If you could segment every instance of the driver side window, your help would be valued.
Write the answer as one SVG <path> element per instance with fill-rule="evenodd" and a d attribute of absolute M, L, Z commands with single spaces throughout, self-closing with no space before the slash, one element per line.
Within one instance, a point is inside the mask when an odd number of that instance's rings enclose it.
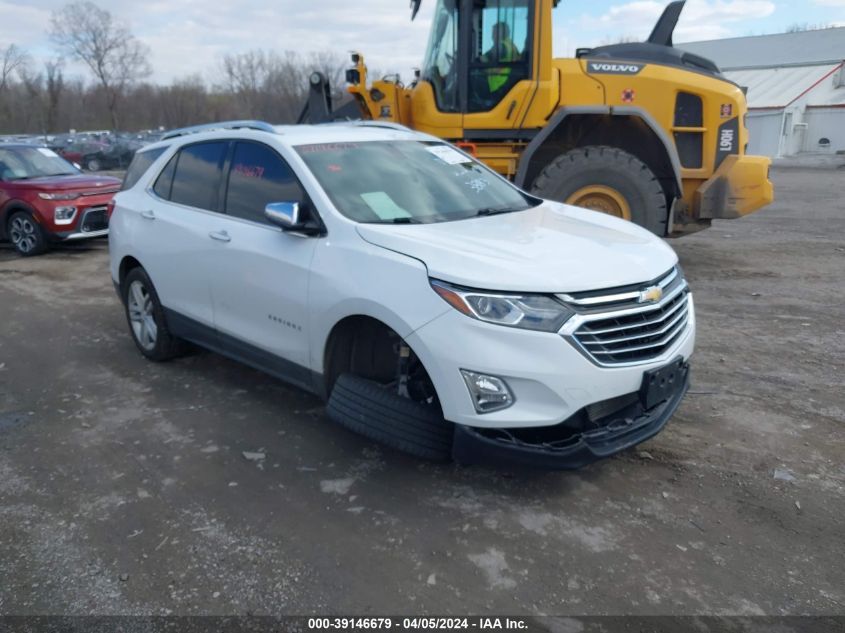
<path fill-rule="evenodd" d="M 228 178 L 225 200 L 225 214 L 263 224 L 269 224 L 264 215 L 264 210 L 267 204 L 275 202 L 296 202 L 303 206 L 306 201 L 306 195 L 291 168 L 272 148 L 256 142 L 238 141 L 235 147 Z"/>
<path fill-rule="evenodd" d="M 441 0 L 437 6 L 426 55 L 420 77 L 432 85 L 438 110 L 442 112 L 458 112 L 460 108 L 458 94 L 458 71 L 457 66 L 459 27 L 459 3 L 455 0 Z"/>

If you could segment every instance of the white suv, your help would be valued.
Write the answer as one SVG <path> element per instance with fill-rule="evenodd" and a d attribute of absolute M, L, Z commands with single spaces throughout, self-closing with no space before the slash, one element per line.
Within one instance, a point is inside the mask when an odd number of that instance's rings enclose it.
<path fill-rule="evenodd" d="M 177 131 L 137 154 L 128 188 L 117 195 L 110 225 L 111 274 L 125 306 L 132 336 L 140 351 L 152 361 L 172 358 L 186 340 L 242 361 L 328 399 L 328 416 L 351 429 L 421 457 L 475 462 L 505 459 L 543 468 L 575 468 L 642 442 L 662 430 L 688 388 L 688 360 L 694 348 L 694 303 L 673 250 L 644 229 L 607 215 L 531 197 L 461 151 L 437 139 L 396 126 L 369 123 L 274 127 L 258 122 L 232 122 Z"/>

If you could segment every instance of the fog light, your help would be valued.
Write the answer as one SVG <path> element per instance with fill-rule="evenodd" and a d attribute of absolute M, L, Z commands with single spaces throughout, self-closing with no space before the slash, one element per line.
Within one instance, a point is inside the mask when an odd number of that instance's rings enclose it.
<path fill-rule="evenodd" d="M 77 208 L 73 206 L 61 206 L 54 209 L 54 220 L 56 225 L 65 225 L 70 224 L 73 220 L 77 210 Z"/>
<path fill-rule="evenodd" d="M 497 377 L 464 370 L 460 370 L 469 391 L 475 408 L 478 413 L 487 413 L 507 408 L 513 405 L 515 399 L 504 380 Z"/>

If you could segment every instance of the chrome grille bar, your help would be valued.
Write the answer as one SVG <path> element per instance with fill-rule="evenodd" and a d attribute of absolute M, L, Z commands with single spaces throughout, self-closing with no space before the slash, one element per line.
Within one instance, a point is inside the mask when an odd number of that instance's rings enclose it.
<path fill-rule="evenodd" d="M 632 365 L 649 362 L 660 357 L 671 349 L 690 328 L 690 305 L 688 285 L 682 280 L 673 284 L 666 297 L 658 303 L 634 308 L 619 306 L 615 310 L 611 308 L 599 313 L 584 312 L 573 318 L 571 323 L 561 331 L 582 353 L 599 365 L 610 366 Z"/>
<path fill-rule="evenodd" d="M 591 353 L 597 355 L 609 355 L 647 350 L 665 346 L 668 343 L 682 330 L 687 321 L 685 313 L 683 322 L 680 327 L 676 328 L 657 342 L 651 344 L 632 347 L 628 347 L 617 350 L 606 350 L 608 351 L 591 350 Z"/>
<path fill-rule="evenodd" d="M 558 294 L 557 297 L 567 303 L 579 306 L 590 307 L 595 307 L 607 304 L 636 301 L 640 295 L 640 290 L 598 296 L 586 297 L 579 297 L 568 294 Z M 661 278 L 654 284 L 665 290 L 669 286 L 674 282 L 678 275 L 678 268 L 674 268 Z"/>
<path fill-rule="evenodd" d="M 644 321 L 611 328 L 606 328 L 598 330 L 589 329 L 584 331 L 585 334 L 598 335 L 623 331 L 625 330 L 657 324 L 663 322 L 667 316 L 670 316 L 685 306 L 684 302 L 678 302 L 669 312 L 656 318 Z"/>
<path fill-rule="evenodd" d="M 685 320 L 688 315 L 685 309 L 673 319 L 669 324 L 658 330 L 635 335 L 606 340 L 596 341 L 583 341 L 583 345 L 603 345 L 603 346 L 616 344 L 624 342 L 648 338 L 663 334 L 674 328 L 675 325 L 681 320 Z M 679 308 L 685 306 L 681 302 Z M 593 332 L 586 332 L 592 336 Z"/>

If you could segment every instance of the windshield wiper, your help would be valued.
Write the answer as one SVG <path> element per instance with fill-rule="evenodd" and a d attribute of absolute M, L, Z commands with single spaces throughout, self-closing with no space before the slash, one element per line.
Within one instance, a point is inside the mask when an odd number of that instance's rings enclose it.
<path fill-rule="evenodd" d="M 476 212 L 476 216 L 487 216 L 494 215 L 517 212 L 525 210 L 525 208 L 501 207 L 489 207 L 480 209 Z"/>
<path fill-rule="evenodd" d="M 396 217 L 396 218 L 367 222 L 365 223 L 376 224 L 420 224 L 421 222 L 415 218 L 411 217 Z"/>

